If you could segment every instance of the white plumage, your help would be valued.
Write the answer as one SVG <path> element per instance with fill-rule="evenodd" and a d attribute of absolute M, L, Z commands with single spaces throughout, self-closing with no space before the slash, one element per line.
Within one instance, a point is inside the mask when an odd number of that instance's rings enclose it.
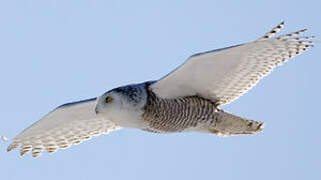
<path fill-rule="evenodd" d="M 50 113 L 15 137 L 12 144 L 8 147 L 8 151 L 21 146 L 20 154 L 23 155 L 31 150 L 34 157 L 39 156 L 42 150 L 46 150 L 50 153 L 54 152 L 58 149 L 63 149 L 67 148 L 73 144 L 78 144 L 95 136 L 108 133 L 111 131 L 121 128 L 113 123 L 113 122 L 95 114 L 96 98 L 89 100 L 67 104 L 59 107 Z"/>
<path fill-rule="evenodd" d="M 261 38 L 256 41 L 228 48 L 220 49 L 198 54 L 192 56 L 180 67 L 151 86 L 153 91 L 162 98 L 175 98 L 185 96 L 199 95 L 206 98 L 210 99 L 218 105 L 223 105 L 232 102 L 250 89 L 261 79 L 270 73 L 273 69 L 295 56 L 312 47 L 311 37 L 293 37 L 297 32 L 274 38 L 269 38 L 273 35 L 271 32 L 276 32 L 284 26 L 282 22 L 279 26 L 278 30 L 274 29 Z"/>
<path fill-rule="evenodd" d="M 31 150 L 34 157 L 38 157 L 43 149 L 51 153 L 59 149 L 67 148 L 73 144 L 77 144 L 94 136 L 106 133 L 124 127 L 133 127 L 156 132 L 166 132 L 169 128 L 173 132 L 177 130 L 186 131 L 191 130 L 199 132 L 208 132 L 225 135 L 238 134 L 249 134 L 261 131 L 263 127 L 263 123 L 247 120 L 219 110 L 218 106 L 232 102 L 250 89 L 261 79 L 268 74 L 276 67 L 313 46 L 313 37 L 298 37 L 298 35 L 306 31 L 306 29 L 272 38 L 284 25 L 283 21 L 277 26 L 256 41 L 235 46 L 210 51 L 193 55 L 185 63 L 169 74 L 155 82 L 149 82 L 117 88 L 107 92 L 98 98 L 67 104 L 59 107 L 25 130 L 14 138 L 13 143 L 8 147 L 8 151 L 20 147 L 21 156 Z M 170 104 L 175 105 L 175 109 L 161 107 Z M 201 118 L 193 121 L 184 122 L 195 117 Z M 152 109 L 148 103 L 161 109 Z M 173 117 L 169 112 L 177 112 Z M 189 114 L 196 111 L 201 114 Z M 206 112 L 201 109 L 206 106 Z M 151 93 L 155 100 L 151 99 Z M 179 107 L 185 107 L 184 111 Z M 166 108 L 168 112 L 162 112 Z M 156 129 L 165 127 L 167 129 Z M 163 118 L 163 122 L 158 121 Z M 171 128 L 171 124 L 176 126 Z M 164 118 L 160 116 L 161 112 Z M 144 110 L 148 110 L 149 114 Z"/>

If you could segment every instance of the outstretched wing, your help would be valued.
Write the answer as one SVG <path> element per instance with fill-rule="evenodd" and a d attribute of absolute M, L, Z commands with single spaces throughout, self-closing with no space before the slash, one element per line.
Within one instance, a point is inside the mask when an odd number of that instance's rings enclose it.
<path fill-rule="evenodd" d="M 282 22 L 262 37 L 253 42 L 196 54 L 190 57 L 185 63 L 169 74 L 150 86 L 154 93 L 163 98 L 173 98 L 196 95 L 212 100 L 218 106 L 232 102 L 253 87 L 261 79 L 272 71 L 276 67 L 313 46 L 313 36 L 309 37 L 299 37 L 298 35 L 306 31 L 306 29 L 272 38 L 285 24 Z"/>
<path fill-rule="evenodd" d="M 93 136 L 109 133 L 109 132 L 120 128 L 112 122 L 100 116 L 96 115 L 95 110 L 96 102 L 96 98 L 86 100 L 67 104 L 66 104 L 59 107 L 54 110 L 22 132 L 13 139 L 13 143 L 6 149 L 9 151 L 20 147 L 20 154 L 23 155 L 32 150 L 32 154 L 35 158 L 40 155 L 42 150 L 46 150 L 50 153 L 52 153 L 59 149 L 67 148 L 73 144 L 78 144 L 89 139 Z"/>

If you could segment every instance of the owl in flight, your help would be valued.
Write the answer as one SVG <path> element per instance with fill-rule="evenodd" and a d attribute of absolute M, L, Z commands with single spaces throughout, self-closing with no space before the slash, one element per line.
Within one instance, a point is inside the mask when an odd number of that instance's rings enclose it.
<path fill-rule="evenodd" d="M 216 134 L 225 136 L 229 135 L 252 134 L 262 131 L 263 123 L 236 116 L 222 110 L 219 107 L 233 101 L 249 90 L 265 76 L 269 74 L 274 68 L 282 64 L 291 58 L 313 47 L 313 36 L 300 36 L 306 29 L 276 37 L 272 37 L 285 26 L 283 22 L 260 38 L 252 42 L 200 53 L 190 56 L 185 63 L 157 81 L 148 81 L 143 83 L 127 85 L 110 90 L 96 98 L 65 104 L 60 106 L 26 129 L 14 138 L 12 143 L 6 150 L 10 151 L 18 147 L 22 156 L 31 150 L 34 157 L 39 156 L 43 150 L 52 153 L 59 149 L 67 148 L 74 144 L 78 144 L 95 136 L 108 133 L 123 127 L 136 128 L 151 132 L 160 133 L 186 132 L 190 131 Z"/>

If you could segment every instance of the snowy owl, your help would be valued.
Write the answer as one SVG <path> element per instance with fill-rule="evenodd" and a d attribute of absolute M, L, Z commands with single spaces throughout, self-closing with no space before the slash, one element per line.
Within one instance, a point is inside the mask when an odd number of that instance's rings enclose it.
<path fill-rule="evenodd" d="M 123 127 L 136 128 L 155 133 L 193 132 L 212 133 L 224 136 L 256 133 L 262 131 L 263 123 L 239 117 L 223 111 L 219 107 L 235 100 L 254 86 L 261 79 L 268 74 L 276 67 L 282 64 L 291 58 L 313 47 L 313 36 L 300 36 L 306 29 L 276 37 L 272 37 L 285 26 L 283 22 L 260 38 L 252 42 L 200 53 L 190 56 L 187 61 L 170 73 L 156 81 L 148 81 L 143 83 L 127 85 L 110 90 L 99 97 L 77 102 L 68 103 L 58 107 L 15 137 L 7 150 L 10 151 L 18 147 L 22 156 L 31 150 L 34 157 L 38 156 L 45 150 L 52 153 L 59 149 L 67 148 L 74 144 L 78 144 L 95 136 L 108 133 Z"/>

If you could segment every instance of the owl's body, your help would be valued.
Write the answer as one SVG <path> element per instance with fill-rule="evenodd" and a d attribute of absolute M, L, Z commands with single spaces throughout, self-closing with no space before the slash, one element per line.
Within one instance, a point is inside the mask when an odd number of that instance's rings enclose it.
<path fill-rule="evenodd" d="M 293 57 L 300 54 L 313 46 L 313 36 L 299 36 L 307 30 L 305 29 L 272 38 L 284 26 L 283 22 L 260 38 L 251 42 L 196 54 L 189 57 L 187 61 L 170 73 L 156 81 L 150 81 L 143 83 L 124 86 L 113 89 L 96 98 L 64 105 L 57 108 L 15 137 L 12 143 L 8 148 L 9 151 L 19 147 L 22 156 L 31 150 L 34 157 L 40 156 L 41 151 L 46 150 L 50 153 L 54 152 L 58 149 L 63 149 L 86 140 L 92 137 L 125 127 L 136 128 L 151 132 L 168 133 L 194 131 L 222 135 L 251 134 L 262 131 L 263 123 L 242 118 L 223 111 L 220 107 L 235 100 L 258 83 L 260 79 L 271 73 L 274 68 L 281 65 Z"/>
<path fill-rule="evenodd" d="M 168 99 L 160 98 L 150 90 L 147 88 L 148 96 L 147 102 L 144 108 L 144 113 L 142 116 L 143 120 L 148 122 L 148 126 L 147 130 L 154 132 L 168 133 L 173 132 L 179 132 L 190 131 L 206 133 L 214 133 L 223 136 L 241 134 L 252 134 L 261 131 L 263 128 L 263 123 L 239 117 L 220 110 L 212 101 L 196 95 L 172 99 Z"/>
<path fill-rule="evenodd" d="M 183 97 L 172 99 L 166 99 L 158 97 L 157 95 L 147 88 L 146 91 L 148 94 L 147 102 L 144 108 L 144 112 L 142 116 L 143 120 L 148 122 L 148 127 L 145 129 L 154 132 L 161 132 L 165 133 L 174 132 L 179 132 L 191 130 L 208 132 L 208 126 L 214 122 L 217 115 L 218 110 L 215 106 L 213 102 L 197 96 L 193 96 Z"/>
<path fill-rule="evenodd" d="M 114 114 L 109 119 L 115 123 L 123 127 L 128 127 L 137 128 L 151 132 L 166 133 L 187 131 L 192 129 L 197 130 L 201 130 L 201 127 L 205 125 L 207 126 L 215 120 L 217 108 L 215 107 L 214 103 L 201 97 L 193 96 L 170 99 L 159 98 L 157 95 L 150 90 L 150 85 L 154 83 L 154 81 L 150 81 L 139 84 L 129 85 L 114 89 L 106 93 L 110 96 L 112 92 L 113 97 L 120 96 L 124 99 L 123 104 L 131 104 L 126 108 L 119 108 L 122 112 L 111 113 L 110 111 L 105 113 L 104 108 L 97 107 L 97 113 L 110 116 L 110 114 Z"/>
<path fill-rule="evenodd" d="M 107 92 L 104 96 L 111 96 L 115 99 L 121 99 L 122 106 L 118 107 L 116 110 L 109 111 L 110 108 L 105 108 L 98 105 L 96 108 L 96 113 L 106 117 L 114 123 L 122 127 L 137 128 L 151 132 L 164 133 L 168 133 L 192 131 L 208 133 L 213 133 L 221 135 L 244 134 L 251 134 L 262 130 L 263 123 L 245 119 L 235 116 L 218 109 L 215 102 L 196 95 L 169 99 L 159 97 L 152 91 L 150 87 L 156 81 L 150 81 L 138 84 L 129 85 L 117 88 Z"/>

